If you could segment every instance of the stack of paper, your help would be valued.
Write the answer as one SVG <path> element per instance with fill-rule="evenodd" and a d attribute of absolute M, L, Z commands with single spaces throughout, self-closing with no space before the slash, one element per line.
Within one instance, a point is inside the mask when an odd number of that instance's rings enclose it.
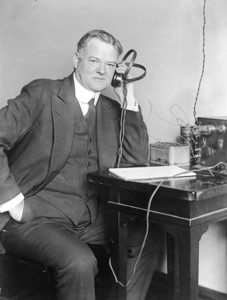
<path fill-rule="evenodd" d="M 192 171 L 173 165 L 169 165 L 171 166 L 160 166 L 144 167 L 140 167 L 118 168 L 110 168 L 109 171 L 112 174 L 124 180 L 153 180 L 172 179 L 190 177 L 196 177 L 196 173 Z"/>

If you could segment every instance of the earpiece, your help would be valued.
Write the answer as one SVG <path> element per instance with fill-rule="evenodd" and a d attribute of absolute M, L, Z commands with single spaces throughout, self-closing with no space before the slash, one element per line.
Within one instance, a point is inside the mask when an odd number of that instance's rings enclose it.
<path fill-rule="evenodd" d="M 146 73 L 146 68 L 143 66 L 139 64 L 134 63 L 135 59 L 136 59 L 137 53 L 135 50 L 131 49 L 126 53 L 122 59 L 121 63 L 125 63 L 128 66 L 126 70 L 123 74 L 116 72 L 115 73 L 112 80 L 111 85 L 114 87 L 120 87 L 124 81 L 125 84 L 126 83 L 128 83 L 136 81 L 141 79 L 145 77 Z M 135 67 L 143 70 L 143 73 L 139 76 L 132 78 L 127 78 L 128 75 L 132 67 Z M 131 55 L 133 56 L 129 62 L 126 62 L 127 58 Z"/>

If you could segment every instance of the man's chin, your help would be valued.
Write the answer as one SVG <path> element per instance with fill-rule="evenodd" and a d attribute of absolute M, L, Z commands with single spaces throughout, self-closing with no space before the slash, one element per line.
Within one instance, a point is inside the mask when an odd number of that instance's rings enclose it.
<path fill-rule="evenodd" d="M 93 85 L 93 87 L 92 87 L 95 92 L 100 92 L 107 88 L 109 85 L 110 84 L 105 83 L 102 83 L 98 84 Z"/>

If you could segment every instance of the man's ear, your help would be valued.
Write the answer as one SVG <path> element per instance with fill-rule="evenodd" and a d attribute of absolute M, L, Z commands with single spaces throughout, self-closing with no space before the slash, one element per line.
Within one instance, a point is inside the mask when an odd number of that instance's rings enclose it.
<path fill-rule="evenodd" d="M 79 58 L 79 56 L 78 52 L 75 52 L 73 58 L 73 66 L 75 70 L 77 67 L 78 62 Z"/>

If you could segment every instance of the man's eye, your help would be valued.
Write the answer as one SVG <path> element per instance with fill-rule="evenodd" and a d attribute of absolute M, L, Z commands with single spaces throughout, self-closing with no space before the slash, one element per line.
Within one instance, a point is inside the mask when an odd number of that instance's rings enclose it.
<path fill-rule="evenodd" d="M 116 65 L 112 63 L 108 63 L 107 65 L 109 66 L 107 67 L 114 68 L 116 67 Z"/>
<path fill-rule="evenodd" d="M 94 59 L 90 59 L 89 62 L 92 63 L 97 63 L 98 61 Z"/>

